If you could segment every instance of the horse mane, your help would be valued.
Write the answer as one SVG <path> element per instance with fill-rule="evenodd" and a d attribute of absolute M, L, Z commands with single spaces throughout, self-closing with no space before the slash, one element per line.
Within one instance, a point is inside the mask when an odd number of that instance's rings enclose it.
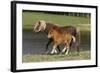
<path fill-rule="evenodd" d="M 46 22 L 46 29 L 48 30 L 54 27 L 59 27 L 59 25 L 54 23 L 48 22 Z"/>
<path fill-rule="evenodd" d="M 35 31 L 35 29 L 39 30 L 41 28 L 40 32 L 41 31 L 45 31 L 47 34 L 48 32 L 51 28 L 55 28 L 58 32 L 58 30 L 61 31 L 57 28 L 60 27 L 58 24 L 50 22 L 46 22 L 45 20 L 39 20 L 36 24 L 34 28 Z"/>
<path fill-rule="evenodd" d="M 48 31 L 52 29 L 56 31 L 61 34 L 63 33 L 63 31 L 59 25 L 51 22 L 46 22 L 46 29 L 44 30 Z"/>

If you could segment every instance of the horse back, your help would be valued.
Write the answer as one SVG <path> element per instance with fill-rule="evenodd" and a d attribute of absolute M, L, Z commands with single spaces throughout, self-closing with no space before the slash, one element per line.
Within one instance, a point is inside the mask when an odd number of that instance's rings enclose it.
<path fill-rule="evenodd" d="M 69 33 L 74 36 L 76 36 L 77 32 L 77 28 L 73 26 L 64 26 L 60 28 L 65 32 Z"/>

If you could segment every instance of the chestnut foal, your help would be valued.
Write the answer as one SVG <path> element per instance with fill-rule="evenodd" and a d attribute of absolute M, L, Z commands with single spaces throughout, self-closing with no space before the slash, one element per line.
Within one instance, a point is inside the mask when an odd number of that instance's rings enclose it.
<path fill-rule="evenodd" d="M 74 36 L 69 33 L 65 32 L 64 31 L 59 28 L 61 27 L 55 27 L 50 29 L 48 34 L 48 38 L 52 38 L 53 40 L 54 45 L 53 43 L 53 50 L 52 48 L 51 54 L 56 53 L 57 53 L 56 49 L 58 45 L 63 44 L 65 45 L 64 49 L 62 51 L 63 54 L 65 51 L 66 56 L 68 54 L 71 42 L 73 40 L 74 43 L 75 41 L 76 40 Z"/>

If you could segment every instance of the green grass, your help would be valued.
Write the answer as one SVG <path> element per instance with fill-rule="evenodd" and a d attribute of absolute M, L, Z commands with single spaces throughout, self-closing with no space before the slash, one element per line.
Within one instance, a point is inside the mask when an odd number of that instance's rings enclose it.
<path fill-rule="evenodd" d="M 23 12 L 22 15 L 22 23 L 23 21 L 22 25 L 23 23 L 23 28 L 26 29 L 31 29 L 33 24 L 37 21 L 39 20 L 43 20 L 52 22 L 62 25 L 70 25 L 77 26 L 84 29 L 89 29 L 90 27 L 90 22 L 91 22 L 89 17 L 83 17 L 73 16 L 59 15 L 45 13 L 35 12 Z"/>
<path fill-rule="evenodd" d="M 70 55 L 61 54 L 55 55 L 44 55 L 40 54 L 42 55 L 38 54 L 40 55 L 37 54 L 33 55 L 35 54 L 31 54 L 23 55 L 23 60 L 22 58 L 23 62 L 40 62 L 53 61 L 61 61 L 74 60 L 87 60 L 91 58 L 90 55 L 90 51 L 84 51 L 80 52 L 79 56 L 76 52 L 72 52 L 68 54 Z"/>

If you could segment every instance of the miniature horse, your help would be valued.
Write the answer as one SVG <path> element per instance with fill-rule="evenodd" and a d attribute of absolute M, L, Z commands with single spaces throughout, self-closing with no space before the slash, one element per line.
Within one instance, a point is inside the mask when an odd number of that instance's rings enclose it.
<path fill-rule="evenodd" d="M 39 31 L 44 32 L 48 35 L 49 30 L 54 27 L 59 26 L 57 24 L 49 22 L 47 22 L 43 20 L 40 20 L 36 22 L 33 26 L 33 31 L 37 32 L 41 32 Z M 76 43 L 78 44 L 75 44 L 75 48 L 76 48 L 78 53 L 79 53 L 80 45 L 80 33 L 79 29 L 73 26 L 61 26 L 60 28 L 65 32 L 67 32 L 74 36 L 76 39 Z M 47 54 L 48 46 L 54 41 L 52 40 L 54 39 L 50 38 L 49 37 L 48 42 L 46 45 L 46 50 L 45 50 Z M 70 47 L 72 45 L 73 47 L 73 42 L 72 40 Z M 57 46 L 57 47 L 60 53 L 60 51 L 59 46 Z"/>
<path fill-rule="evenodd" d="M 66 50 L 66 54 L 65 52 L 66 56 L 68 54 L 71 42 L 72 38 L 74 43 L 75 41 L 75 37 L 69 33 L 65 32 L 59 27 L 54 27 L 50 29 L 48 34 L 48 38 L 52 38 L 53 40 L 53 44 L 54 42 L 53 48 L 51 52 L 51 54 L 56 53 L 57 53 L 56 49 L 58 45 L 63 44 L 65 45 L 64 49 L 62 51 L 63 54 Z"/>

